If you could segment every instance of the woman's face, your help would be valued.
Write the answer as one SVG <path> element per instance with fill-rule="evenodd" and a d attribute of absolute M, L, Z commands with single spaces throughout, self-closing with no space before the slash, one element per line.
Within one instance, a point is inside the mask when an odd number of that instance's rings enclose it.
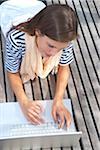
<path fill-rule="evenodd" d="M 67 45 L 67 43 L 66 42 L 62 43 L 64 42 L 59 42 L 51 39 L 48 37 L 44 35 L 42 35 L 38 32 L 36 30 L 36 42 L 38 49 L 43 57 L 48 57 L 53 56 L 62 49 L 66 47 Z"/>

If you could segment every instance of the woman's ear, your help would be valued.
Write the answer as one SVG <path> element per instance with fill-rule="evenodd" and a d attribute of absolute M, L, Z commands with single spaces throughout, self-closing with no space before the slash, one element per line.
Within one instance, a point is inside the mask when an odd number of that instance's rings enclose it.
<path fill-rule="evenodd" d="M 41 36 L 42 35 L 40 31 L 41 30 L 36 29 L 35 32 L 36 37 L 37 36 Z"/>

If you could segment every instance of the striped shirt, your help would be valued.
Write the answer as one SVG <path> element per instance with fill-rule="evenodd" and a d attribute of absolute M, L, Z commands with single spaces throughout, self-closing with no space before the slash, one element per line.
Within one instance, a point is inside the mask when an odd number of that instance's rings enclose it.
<path fill-rule="evenodd" d="M 23 58 L 25 54 L 25 33 L 21 31 L 17 30 L 13 29 L 15 30 L 10 31 L 7 37 L 6 42 L 6 46 L 5 61 L 5 69 L 10 72 L 15 73 L 17 73 L 20 69 L 21 63 Z M 60 65 L 64 66 L 70 64 L 73 60 L 73 45 L 71 42 L 67 47 L 62 50 L 62 54 L 60 59 L 59 64 Z"/>

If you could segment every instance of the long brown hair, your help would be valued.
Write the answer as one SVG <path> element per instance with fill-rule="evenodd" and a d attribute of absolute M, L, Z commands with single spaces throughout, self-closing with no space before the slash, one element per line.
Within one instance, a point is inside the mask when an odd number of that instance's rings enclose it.
<path fill-rule="evenodd" d="M 77 22 L 77 18 L 74 11 L 70 6 L 62 4 L 54 4 L 46 7 L 42 10 L 36 15 L 28 21 L 17 26 L 15 28 L 28 33 L 29 34 L 33 36 L 34 34 L 35 36 L 35 30 L 39 30 L 43 36 L 44 35 L 45 35 L 54 40 L 62 42 L 68 42 L 76 38 L 77 34 L 77 28 L 78 24 Z"/>

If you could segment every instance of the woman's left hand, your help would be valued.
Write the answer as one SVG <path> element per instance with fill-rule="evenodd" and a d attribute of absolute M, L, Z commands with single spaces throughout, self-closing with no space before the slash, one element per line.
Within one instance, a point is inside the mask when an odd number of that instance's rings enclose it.
<path fill-rule="evenodd" d="M 60 128 L 64 128 L 63 127 L 66 122 L 66 126 L 69 127 L 71 123 L 71 114 L 70 113 L 65 106 L 64 107 L 63 101 L 59 100 L 61 101 L 57 100 L 54 100 L 53 102 L 52 111 L 52 115 L 54 119 L 55 122 L 58 123 L 58 127 Z"/>

